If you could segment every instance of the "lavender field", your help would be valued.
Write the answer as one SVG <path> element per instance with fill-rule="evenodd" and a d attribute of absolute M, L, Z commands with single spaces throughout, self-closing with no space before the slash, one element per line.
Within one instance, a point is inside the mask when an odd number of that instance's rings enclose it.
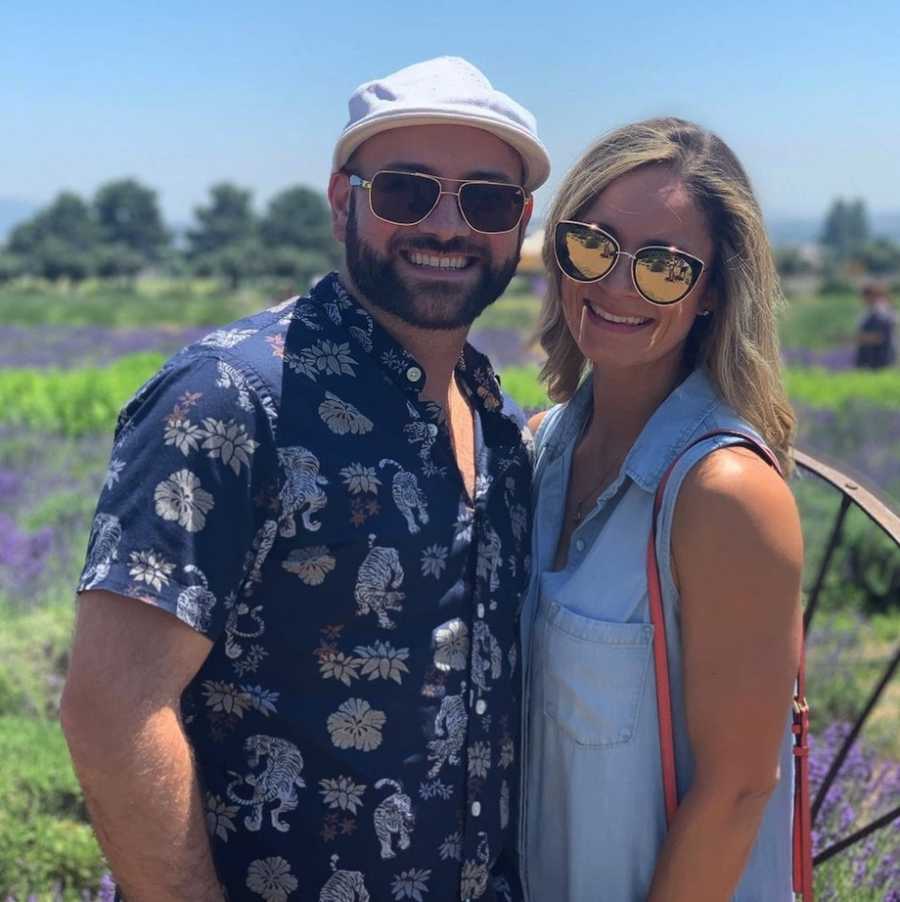
<path fill-rule="evenodd" d="M 102 858 L 93 838 L 56 719 L 73 617 L 73 591 L 97 494 L 106 479 L 114 411 L 165 356 L 262 301 L 262 297 L 216 298 L 208 293 L 156 293 L 146 304 L 137 291 L 117 299 L 43 294 L 30 289 L 30 307 L 21 293 L 15 303 L 0 292 L 0 310 L 10 314 L 0 329 L 0 609 L 7 627 L 0 634 L 0 899 L 108 899 Z M 832 461 L 871 486 L 900 511 L 900 370 L 860 383 L 849 369 L 853 301 L 807 299 L 786 319 L 783 335 L 790 390 L 800 415 L 799 446 Z M 813 778 L 820 783 L 835 751 L 900 638 L 900 554 L 863 518 L 851 514 L 836 567 L 825 587 L 822 604 L 809 639 L 810 696 L 814 714 Z M 900 803 L 900 684 L 894 679 L 826 797 L 814 840 L 819 851 Z M 473 343 L 492 357 L 507 388 L 525 407 L 541 407 L 546 399 L 535 375 L 542 355 L 526 341 L 535 321 L 537 300 L 523 291 L 511 292 L 484 315 L 473 334 Z M 823 900 L 900 901 L 900 819 L 817 869 L 818 897 Z M 813 479 L 797 483 L 808 548 L 810 583 L 840 500 Z M 113 313 L 103 322 L 103 304 Z"/>

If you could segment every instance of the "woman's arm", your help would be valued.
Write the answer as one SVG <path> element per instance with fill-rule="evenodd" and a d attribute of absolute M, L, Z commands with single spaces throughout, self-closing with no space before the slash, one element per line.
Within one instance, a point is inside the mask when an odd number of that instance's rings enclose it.
<path fill-rule="evenodd" d="M 731 898 L 753 846 L 766 804 L 778 780 L 779 748 L 784 735 L 801 648 L 800 584 L 803 552 L 799 517 L 791 492 L 774 470 L 749 449 L 719 450 L 704 460 L 686 477 L 675 512 L 672 541 L 674 569 L 681 597 L 683 658 L 688 731 L 696 766 L 693 785 L 681 803 L 658 860 L 649 902 L 725 902 Z"/>

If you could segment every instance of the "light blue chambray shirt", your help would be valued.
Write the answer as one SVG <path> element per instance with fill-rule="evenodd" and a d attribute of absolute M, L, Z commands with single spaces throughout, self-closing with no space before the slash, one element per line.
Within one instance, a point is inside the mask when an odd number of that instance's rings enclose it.
<path fill-rule="evenodd" d="M 716 394 L 703 370 L 697 370 L 672 392 L 643 429 L 616 478 L 572 536 L 566 568 L 555 573 L 551 570 L 560 531 L 573 448 L 593 401 L 589 378 L 569 403 L 551 409 L 537 435 L 531 583 L 523 605 L 521 621 L 525 676 L 520 853 L 526 896 L 531 902 L 634 902 L 646 899 L 666 831 L 645 556 L 655 491 L 667 467 L 694 440 L 713 430 L 732 429 L 753 432 Z M 679 798 L 685 798 L 695 769 L 688 739 L 683 691 L 679 599 L 671 569 L 670 540 L 675 501 L 685 475 L 705 455 L 736 440 L 720 436 L 702 442 L 685 454 L 671 475 L 659 517 L 657 555 L 660 566 L 670 668 Z M 737 902 L 781 902 L 792 899 L 791 831 L 793 790 L 790 711 L 781 752 L 781 779 L 768 804 L 756 842 L 733 899 Z M 722 712 L 722 730 L 741 712 Z"/>

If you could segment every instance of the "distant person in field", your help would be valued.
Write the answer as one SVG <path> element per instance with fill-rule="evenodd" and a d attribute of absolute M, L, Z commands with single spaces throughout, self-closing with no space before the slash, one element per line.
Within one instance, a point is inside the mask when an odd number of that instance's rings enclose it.
<path fill-rule="evenodd" d="M 517 611 L 528 576 L 531 467 L 524 416 L 503 397 L 489 361 L 465 341 L 474 318 L 503 293 L 516 268 L 535 189 L 548 178 L 549 161 L 530 113 L 463 59 L 444 56 L 362 85 L 350 98 L 350 121 L 336 143 L 329 192 L 334 234 L 346 246 L 345 265 L 299 297 L 215 331 L 174 357 L 123 409 L 82 575 L 76 634 L 62 705 L 63 726 L 96 832 L 127 902 L 219 902 L 223 899 L 314 902 L 519 900 L 521 893 L 512 856 L 518 793 L 520 682 Z"/>
<path fill-rule="evenodd" d="M 894 308 L 891 303 L 886 285 L 882 283 L 869 283 L 862 289 L 862 297 L 866 310 L 860 321 L 857 336 L 856 367 L 867 369 L 880 369 L 894 364 L 896 360 L 895 336 L 897 316 Z"/>
<path fill-rule="evenodd" d="M 802 530 L 793 497 L 778 468 L 788 472 L 794 417 L 781 382 L 775 312 L 779 298 L 778 281 L 758 204 L 741 164 L 718 136 L 681 119 L 659 119 L 627 125 L 595 143 L 564 179 L 546 220 L 544 258 L 551 270 L 540 319 L 540 341 L 548 356 L 542 372 L 556 406 L 532 419 L 536 458 L 531 584 L 521 613 L 525 676 L 521 863 L 526 898 L 534 902 L 696 902 L 700 900 L 791 902 L 791 836 L 793 789 L 791 702 L 801 647 Z M 673 768 L 663 768 L 663 735 L 674 737 Z M 670 818 L 663 774 L 672 773 Z M 667 677 L 671 701 L 657 694 Z M 671 731 L 660 726 L 663 713 L 671 713 Z"/>

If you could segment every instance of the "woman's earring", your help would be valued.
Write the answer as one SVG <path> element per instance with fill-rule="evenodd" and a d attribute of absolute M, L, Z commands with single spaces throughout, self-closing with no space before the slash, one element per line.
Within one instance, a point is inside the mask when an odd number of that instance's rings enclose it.
<path fill-rule="evenodd" d="M 697 315 L 701 317 L 707 317 L 711 315 L 711 311 L 709 310 L 700 311 Z"/>

